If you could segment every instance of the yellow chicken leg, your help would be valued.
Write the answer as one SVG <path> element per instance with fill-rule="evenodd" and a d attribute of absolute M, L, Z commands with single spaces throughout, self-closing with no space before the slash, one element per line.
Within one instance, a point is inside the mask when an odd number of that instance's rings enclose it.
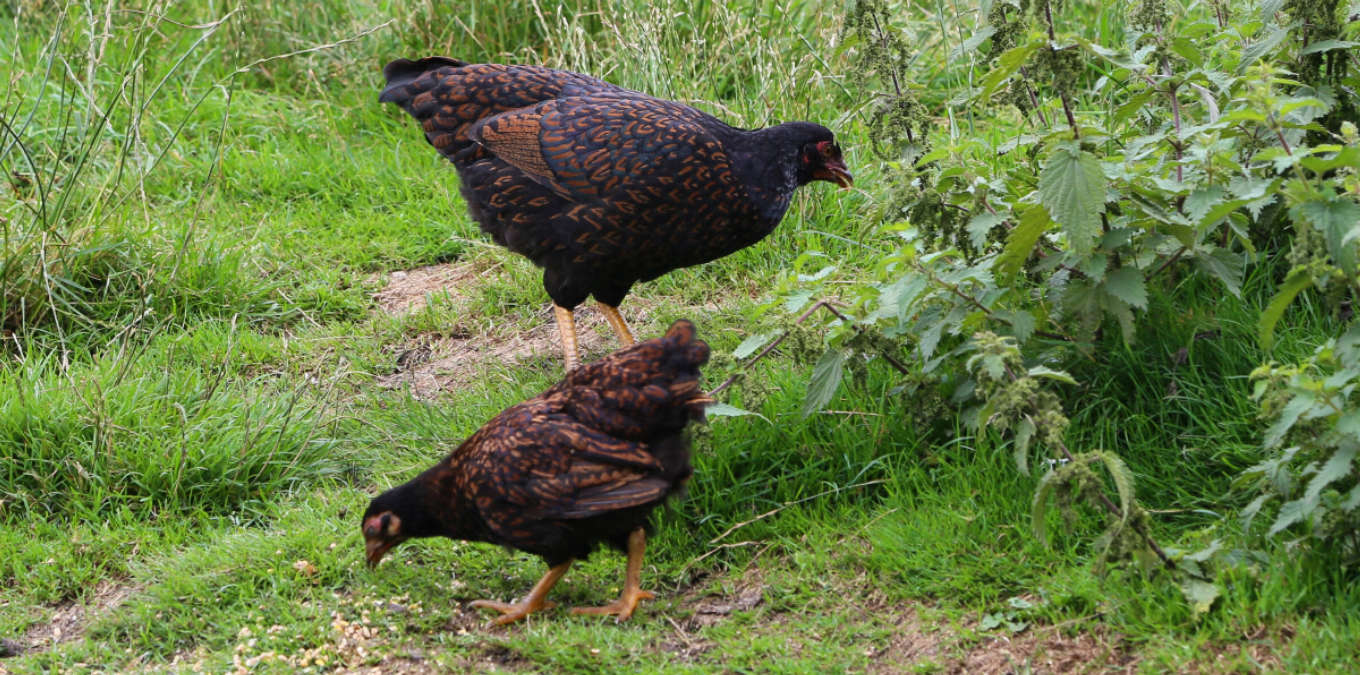
<path fill-rule="evenodd" d="M 603 302 L 599 302 L 600 309 L 609 323 L 616 333 L 622 346 L 631 346 L 636 342 L 627 324 L 623 318 L 618 312 L 617 307 L 609 305 Z"/>
<path fill-rule="evenodd" d="M 547 594 L 571 566 L 572 560 L 568 561 L 557 566 L 550 568 L 524 599 L 517 603 L 505 603 L 487 600 L 480 600 L 470 603 L 470 607 L 494 610 L 502 614 L 491 622 L 496 625 L 504 625 L 521 619 L 533 612 L 550 607 L 554 604 L 545 601 Z"/>
<path fill-rule="evenodd" d="M 562 346 L 565 362 L 565 368 L 568 373 L 579 366 L 579 357 L 577 337 L 574 322 L 573 310 L 554 304 L 554 314 L 562 342 Z"/>
<path fill-rule="evenodd" d="M 640 577 L 645 545 L 645 532 L 641 527 L 631 533 L 628 540 L 628 555 L 625 585 L 620 597 L 612 603 L 606 606 L 573 608 L 570 613 L 578 615 L 616 615 L 616 621 L 624 621 L 632 616 L 640 600 L 655 598 L 655 593 L 640 589 Z"/>

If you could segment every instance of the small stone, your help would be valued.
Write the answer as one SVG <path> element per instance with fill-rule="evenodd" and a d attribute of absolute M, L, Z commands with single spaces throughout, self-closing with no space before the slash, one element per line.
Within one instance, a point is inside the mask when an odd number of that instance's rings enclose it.
<path fill-rule="evenodd" d="M 7 639 L 0 639 L 0 658 L 6 658 L 16 656 L 23 652 L 23 645 L 15 640 Z"/>

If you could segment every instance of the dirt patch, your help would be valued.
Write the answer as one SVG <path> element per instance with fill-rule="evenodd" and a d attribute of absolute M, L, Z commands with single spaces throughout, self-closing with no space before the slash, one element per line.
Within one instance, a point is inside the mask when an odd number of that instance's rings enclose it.
<path fill-rule="evenodd" d="M 404 314 L 420 310 L 427 306 L 431 297 L 442 294 L 454 297 L 460 294 L 460 287 L 467 285 L 476 285 L 483 279 L 496 273 L 499 265 L 475 261 L 431 265 L 413 269 L 388 273 L 386 286 L 372 296 L 381 310 L 389 314 Z"/>
<path fill-rule="evenodd" d="M 550 307 L 537 314 L 539 325 L 520 332 L 512 325 L 494 334 L 445 336 L 421 335 L 397 350 L 395 360 L 396 372 L 376 378 L 376 383 L 385 389 L 408 387 L 415 398 L 426 400 L 437 397 L 441 392 L 456 389 L 477 379 L 489 365 L 499 363 L 513 365 L 545 357 L 556 358 L 556 367 L 561 368 L 561 350 L 559 337 Z M 617 348 L 616 340 L 601 314 L 583 306 L 576 313 L 578 343 L 582 359 L 588 361 Z"/>
<path fill-rule="evenodd" d="M 73 600 L 59 605 L 48 621 L 31 626 L 20 640 L 11 646 L 22 653 L 47 651 L 59 644 L 81 638 L 90 623 L 99 618 L 109 614 L 126 602 L 136 591 L 135 587 L 122 585 L 114 581 L 105 580 L 96 585 L 93 596 L 86 605 Z"/>
<path fill-rule="evenodd" d="M 1280 647 L 1291 643 L 1295 635 L 1294 629 L 1290 624 L 1272 629 L 1262 625 L 1242 635 L 1241 641 L 1227 644 L 1219 643 L 1206 645 L 1200 650 L 1201 658 L 1187 665 L 1184 672 L 1193 674 L 1206 673 L 1238 672 L 1252 670 L 1260 672 L 1283 672 L 1283 661 L 1279 652 Z"/>
<path fill-rule="evenodd" d="M 887 646 L 870 654 L 869 673 L 899 673 L 907 664 L 948 662 L 949 647 L 953 640 L 946 630 L 934 629 L 922 619 L 915 609 L 898 607 L 895 621 L 896 633 Z"/>
<path fill-rule="evenodd" d="M 376 377 L 377 384 L 384 388 L 408 387 L 416 398 L 427 400 L 477 379 L 491 363 L 517 365 L 529 360 L 549 358 L 560 371 L 562 361 L 560 340 L 550 302 L 545 302 L 529 326 L 508 323 L 501 319 L 480 321 L 481 329 L 469 329 L 467 325 L 451 326 L 447 332 L 420 335 L 392 348 L 394 372 Z M 475 259 L 467 262 L 441 264 L 388 273 L 386 286 L 372 296 L 380 311 L 394 315 L 408 314 L 426 307 L 431 297 L 443 296 L 456 306 L 466 303 L 468 289 L 474 289 L 502 273 L 500 262 Z M 575 316 L 581 360 L 592 361 L 620 347 L 617 338 L 593 301 L 577 307 Z M 646 329 L 654 307 L 678 307 L 671 299 L 630 296 L 622 306 L 622 313 L 641 339 L 647 338 Z M 739 293 L 694 306 L 685 306 L 683 314 L 697 316 L 726 309 L 742 299 Z"/>
<path fill-rule="evenodd" d="M 1024 672 L 1047 673 L 1135 673 L 1137 660 L 1131 657 L 1117 645 L 1104 641 L 1100 635 L 1087 632 L 1074 636 L 1063 636 L 1053 629 L 1038 628 L 1029 630 L 1017 635 L 990 638 L 974 646 L 960 659 L 949 664 L 950 673 L 1011 673 Z"/>

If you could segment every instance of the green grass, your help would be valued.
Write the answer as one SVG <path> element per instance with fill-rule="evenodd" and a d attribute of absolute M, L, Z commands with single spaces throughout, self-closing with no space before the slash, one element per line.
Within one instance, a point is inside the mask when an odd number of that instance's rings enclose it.
<path fill-rule="evenodd" d="M 1224 571 L 1226 592 L 1211 613 L 1196 618 L 1169 582 L 1119 569 L 1102 578 L 1091 571 L 1096 519 L 1082 516 L 1044 548 L 1028 530 L 1035 479 L 1015 472 L 1009 449 L 967 431 L 933 391 L 897 394 L 898 376 L 876 366 L 844 386 L 826 414 L 799 416 L 811 359 L 794 348 L 758 364 L 731 400 L 763 417 L 718 418 L 695 434 L 697 476 L 651 540 L 645 577 L 660 595 L 626 625 L 548 612 L 512 630 L 490 630 L 466 601 L 520 595 L 543 572 L 540 561 L 487 546 L 431 540 L 405 545 L 375 572 L 363 568 L 357 518 L 371 496 L 431 464 L 498 411 L 540 391 L 561 376 L 556 348 L 521 363 L 484 362 L 469 380 L 429 401 L 377 385 L 409 345 L 436 335 L 492 341 L 538 329 L 547 319 L 537 269 L 488 243 L 462 209 L 454 175 L 399 110 L 375 102 L 385 59 L 442 52 L 470 59 L 542 62 L 602 75 L 622 85 L 691 102 L 744 127 L 803 117 L 837 128 L 861 190 L 844 193 L 819 184 L 802 190 L 781 227 L 757 247 L 641 285 L 623 309 L 648 307 L 635 331 L 653 336 L 680 315 L 693 319 L 720 355 L 781 318 L 764 302 L 798 283 L 791 268 L 838 264 L 837 278 L 854 279 L 865 253 L 897 245 L 865 216 L 882 196 L 860 118 L 870 103 L 840 50 L 835 11 L 800 2 L 525 2 L 461 4 L 311 1 L 282 14 L 267 4 L 227 14 L 218 3 L 26 4 L 0 7 L 0 66 L 16 75 L 1 102 L 0 457 L 0 638 L 27 639 L 76 606 L 123 598 L 116 610 L 90 612 L 78 638 L 0 661 L 11 672 L 255 667 L 270 671 L 335 664 L 589 672 L 828 672 L 890 666 L 908 629 L 939 648 L 896 665 L 926 673 L 949 666 L 1008 632 L 979 625 L 990 614 L 1028 623 L 1028 635 L 1103 635 L 1147 670 L 1256 667 L 1236 646 L 1256 640 L 1271 668 L 1324 672 L 1357 657 L 1356 587 L 1320 561 L 1273 550 L 1255 572 Z M 1110 338 L 1100 360 L 1072 368 L 1086 389 L 1065 392 L 1074 449 L 1115 448 L 1132 467 L 1161 542 L 1189 552 L 1203 546 L 1235 475 L 1256 460 L 1260 427 L 1244 376 L 1262 360 L 1306 354 L 1334 325 L 1324 306 L 1294 307 L 1271 355 L 1260 352 L 1253 329 L 1274 270 L 1260 265 L 1239 302 L 1186 283 L 1154 301 L 1147 327 L 1130 348 Z M 405 316 L 384 316 L 371 300 L 390 272 L 453 260 L 487 272 Z M 564 605 L 606 602 L 620 585 L 621 558 L 608 553 L 576 566 L 553 596 Z M 920 82 L 956 85 L 967 77 L 943 62 L 960 33 L 924 19 L 907 27 L 927 46 Z"/>

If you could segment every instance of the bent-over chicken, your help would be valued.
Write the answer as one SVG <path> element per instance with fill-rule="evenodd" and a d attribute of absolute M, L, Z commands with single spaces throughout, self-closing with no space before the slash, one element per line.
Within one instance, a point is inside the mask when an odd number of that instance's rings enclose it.
<path fill-rule="evenodd" d="M 627 620 L 640 600 L 653 596 L 639 586 L 649 513 L 690 478 L 689 444 L 683 429 L 692 420 L 702 419 L 704 406 L 711 401 L 699 388 L 699 367 L 708 360 L 709 346 L 695 338 L 693 324 L 677 321 L 663 337 L 639 343 L 568 373 L 565 379 L 538 396 L 505 410 L 482 427 L 436 466 L 373 499 L 362 520 L 368 564 L 374 567 L 393 546 L 412 538 L 438 536 L 503 545 L 541 556 L 550 568 L 525 599 L 515 604 L 480 600 L 473 605 L 501 612 L 496 624 L 513 622 L 544 606 L 546 594 L 576 559 L 586 558 L 601 542 L 627 553 L 627 569 L 622 596 L 607 606 L 572 610 L 576 613 L 609 614 Z"/>

